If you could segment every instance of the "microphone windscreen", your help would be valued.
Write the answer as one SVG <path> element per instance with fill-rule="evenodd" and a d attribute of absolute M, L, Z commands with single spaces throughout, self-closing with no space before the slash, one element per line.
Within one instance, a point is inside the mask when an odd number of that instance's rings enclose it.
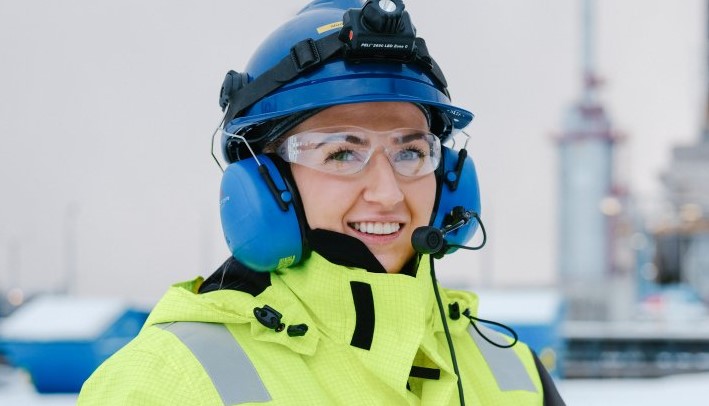
<path fill-rule="evenodd" d="M 429 226 L 423 226 L 415 229 L 411 239 L 412 245 L 416 252 L 423 254 L 436 254 L 444 247 L 444 240 L 443 233 L 437 228 Z"/>

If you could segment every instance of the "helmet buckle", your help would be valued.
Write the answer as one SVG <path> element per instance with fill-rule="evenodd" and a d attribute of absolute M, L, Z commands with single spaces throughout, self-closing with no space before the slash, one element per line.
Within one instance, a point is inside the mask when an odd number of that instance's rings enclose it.
<path fill-rule="evenodd" d="M 219 104 L 223 112 L 227 107 L 232 99 L 233 100 L 236 93 L 239 90 L 248 82 L 248 77 L 246 73 L 239 73 L 231 69 L 225 76 L 223 83 L 220 90 Z"/>
<path fill-rule="evenodd" d="M 295 64 L 296 70 L 299 73 L 314 65 L 318 64 L 322 61 L 315 42 L 312 38 L 308 38 L 297 43 L 291 48 L 290 52 L 291 58 Z"/>

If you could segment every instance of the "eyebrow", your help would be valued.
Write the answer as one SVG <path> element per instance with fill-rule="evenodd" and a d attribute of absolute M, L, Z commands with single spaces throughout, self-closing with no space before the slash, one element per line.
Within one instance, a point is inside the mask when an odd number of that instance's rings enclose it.
<path fill-rule="evenodd" d="M 370 143 L 368 138 L 355 135 L 347 131 L 340 131 L 332 133 L 320 133 L 329 135 L 320 142 L 318 143 L 312 143 L 308 142 L 308 149 L 319 149 L 328 142 L 339 141 L 348 143 L 353 145 L 368 146 Z M 429 133 L 425 131 L 412 129 L 410 133 L 401 135 L 395 138 L 395 144 L 405 144 L 410 142 L 424 139 Z"/>
<path fill-rule="evenodd" d="M 349 134 L 345 136 L 345 140 L 346 142 L 358 145 L 365 145 L 369 144 L 368 139 L 356 136 Z"/>
<path fill-rule="evenodd" d="M 428 133 L 420 131 L 412 133 L 403 135 L 403 136 L 396 138 L 398 144 L 408 143 L 408 142 L 416 140 L 424 139 L 425 137 Z"/>
<path fill-rule="evenodd" d="M 331 135 L 327 137 L 321 142 L 315 145 L 314 149 L 319 148 L 328 142 L 333 141 L 344 141 L 351 144 L 358 145 L 368 145 L 369 143 L 367 139 L 362 137 L 358 137 L 349 133 L 345 132 L 338 132 Z"/>

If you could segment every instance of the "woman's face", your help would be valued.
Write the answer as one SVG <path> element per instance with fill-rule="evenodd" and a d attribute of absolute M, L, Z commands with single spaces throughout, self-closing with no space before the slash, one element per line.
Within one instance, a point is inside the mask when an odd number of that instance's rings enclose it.
<path fill-rule="evenodd" d="M 355 237 L 364 243 L 389 273 L 398 273 L 414 253 L 410 237 L 417 227 L 428 225 L 434 205 L 436 184 L 435 175 L 430 173 L 421 177 L 409 177 L 398 174 L 392 166 L 383 148 L 377 148 L 361 172 L 348 175 L 341 175 L 323 172 L 298 164 L 291 164 L 292 172 L 300 193 L 308 223 L 312 229 L 326 229 Z M 309 130 L 321 128 L 349 126 L 359 127 L 371 131 L 385 132 L 405 128 L 428 132 L 428 126 L 426 118 L 421 110 L 411 103 L 397 102 L 373 102 L 342 105 L 331 107 L 311 117 L 293 129 L 289 134 L 297 134 Z M 381 134 L 374 136 L 383 138 L 387 135 Z"/>

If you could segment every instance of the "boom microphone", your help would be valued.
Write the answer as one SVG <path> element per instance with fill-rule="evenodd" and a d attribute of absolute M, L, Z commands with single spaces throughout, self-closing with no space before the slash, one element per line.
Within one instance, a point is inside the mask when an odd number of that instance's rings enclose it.
<path fill-rule="evenodd" d="M 447 253 L 448 248 L 461 248 L 471 250 L 477 250 L 483 247 L 486 242 L 486 232 L 478 214 L 471 210 L 466 210 L 460 206 L 456 206 L 447 216 L 444 227 L 440 229 L 432 226 L 424 226 L 416 228 L 412 234 L 411 242 L 415 251 L 422 254 L 430 254 L 435 258 L 440 258 Z M 480 225 L 483 235 L 483 240 L 481 244 L 475 247 L 471 247 L 460 245 L 449 245 L 445 239 L 445 235 L 469 223 L 472 219 L 476 219 Z"/>
<path fill-rule="evenodd" d="M 423 226 L 415 229 L 412 235 L 412 244 L 416 252 L 423 254 L 433 254 L 434 256 L 442 250 L 446 244 L 445 241 L 444 236 L 441 230 L 431 226 Z"/>

